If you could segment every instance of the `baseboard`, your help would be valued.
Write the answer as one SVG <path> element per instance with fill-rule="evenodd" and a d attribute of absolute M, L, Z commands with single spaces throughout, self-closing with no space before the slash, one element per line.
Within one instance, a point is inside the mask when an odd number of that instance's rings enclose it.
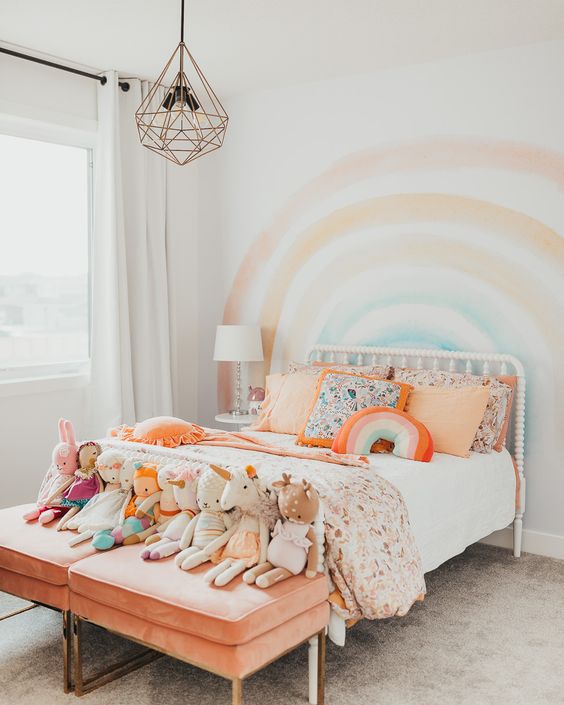
<path fill-rule="evenodd" d="M 522 551 L 553 558 L 564 559 L 564 536 L 550 534 L 525 529 L 523 530 Z M 480 541 L 481 543 L 508 548 L 513 548 L 513 529 L 510 527 L 495 532 Z"/>

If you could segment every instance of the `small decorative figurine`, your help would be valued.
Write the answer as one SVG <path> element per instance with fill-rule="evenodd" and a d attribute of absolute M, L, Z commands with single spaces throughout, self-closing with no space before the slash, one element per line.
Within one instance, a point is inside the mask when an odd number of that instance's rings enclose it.
<path fill-rule="evenodd" d="M 265 398 L 265 390 L 261 387 L 253 387 L 249 384 L 249 392 L 248 396 L 249 408 L 249 414 L 257 415 Z"/>

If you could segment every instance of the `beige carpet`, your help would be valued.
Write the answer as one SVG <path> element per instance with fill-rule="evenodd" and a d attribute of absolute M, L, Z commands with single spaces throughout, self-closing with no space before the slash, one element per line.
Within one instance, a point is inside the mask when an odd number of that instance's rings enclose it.
<path fill-rule="evenodd" d="M 407 617 L 383 622 L 363 622 L 351 629 L 344 649 L 328 645 L 327 704 L 333 705 L 554 705 L 564 702 L 564 562 L 528 555 L 516 561 L 508 551 L 478 544 L 427 576 L 428 596 L 423 604 L 415 606 Z M 60 615 L 39 607 L 0 624 L 0 704 L 43 705 L 74 702 L 74 696 L 62 694 Z M 228 682 L 168 658 L 164 658 L 83 698 L 90 705 L 223 705 L 231 702 Z M 307 702 L 307 655 L 304 647 L 251 678 L 245 685 L 246 705 L 290 705 Z M 89 644 L 85 662 L 119 659 L 137 647 L 90 626 L 84 631 Z M 6 612 L 19 602 L 3 594 L 0 598 L 0 611 Z"/>

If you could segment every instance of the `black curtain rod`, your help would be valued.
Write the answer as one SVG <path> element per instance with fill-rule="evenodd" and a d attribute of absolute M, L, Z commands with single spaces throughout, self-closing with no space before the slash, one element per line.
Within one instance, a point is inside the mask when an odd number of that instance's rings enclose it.
<path fill-rule="evenodd" d="M 19 58 L 61 70 L 78 75 L 99 81 L 104 86 L 108 80 L 105 76 L 101 76 L 60 64 L 36 57 L 9 49 L 0 46 L 0 53 L 7 54 Z M 130 83 L 119 81 L 120 88 L 125 92 L 129 91 Z"/>

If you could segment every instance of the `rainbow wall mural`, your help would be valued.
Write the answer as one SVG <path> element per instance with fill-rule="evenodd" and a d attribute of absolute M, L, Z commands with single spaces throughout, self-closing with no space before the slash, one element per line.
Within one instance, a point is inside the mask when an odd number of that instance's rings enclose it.
<path fill-rule="evenodd" d="M 282 370 L 289 359 L 303 359 L 307 348 L 316 342 L 387 345 L 510 352 L 522 358 L 529 373 L 528 412 L 528 461 L 540 463 L 539 447 L 551 434 L 561 460 L 563 444 L 555 430 L 564 428 L 564 408 L 557 398 L 563 387 L 560 360 L 564 357 L 564 209 L 561 204 L 564 187 L 564 156 L 529 145 L 474 138 L 432 138 L 352 154 L 322 173 L 287 201 L 266 229 L 252 243 L 235 276 L 224 310 L 225 323 L 260 321 L 265 345 L 265 372 Z M 220 370 L 220 397 L 228 388 L 228 370 Z M 529 477 L 530 495 L 535 493 L 534 477 Z M 543 409 L 543 424 L 535 424 Z"/>

